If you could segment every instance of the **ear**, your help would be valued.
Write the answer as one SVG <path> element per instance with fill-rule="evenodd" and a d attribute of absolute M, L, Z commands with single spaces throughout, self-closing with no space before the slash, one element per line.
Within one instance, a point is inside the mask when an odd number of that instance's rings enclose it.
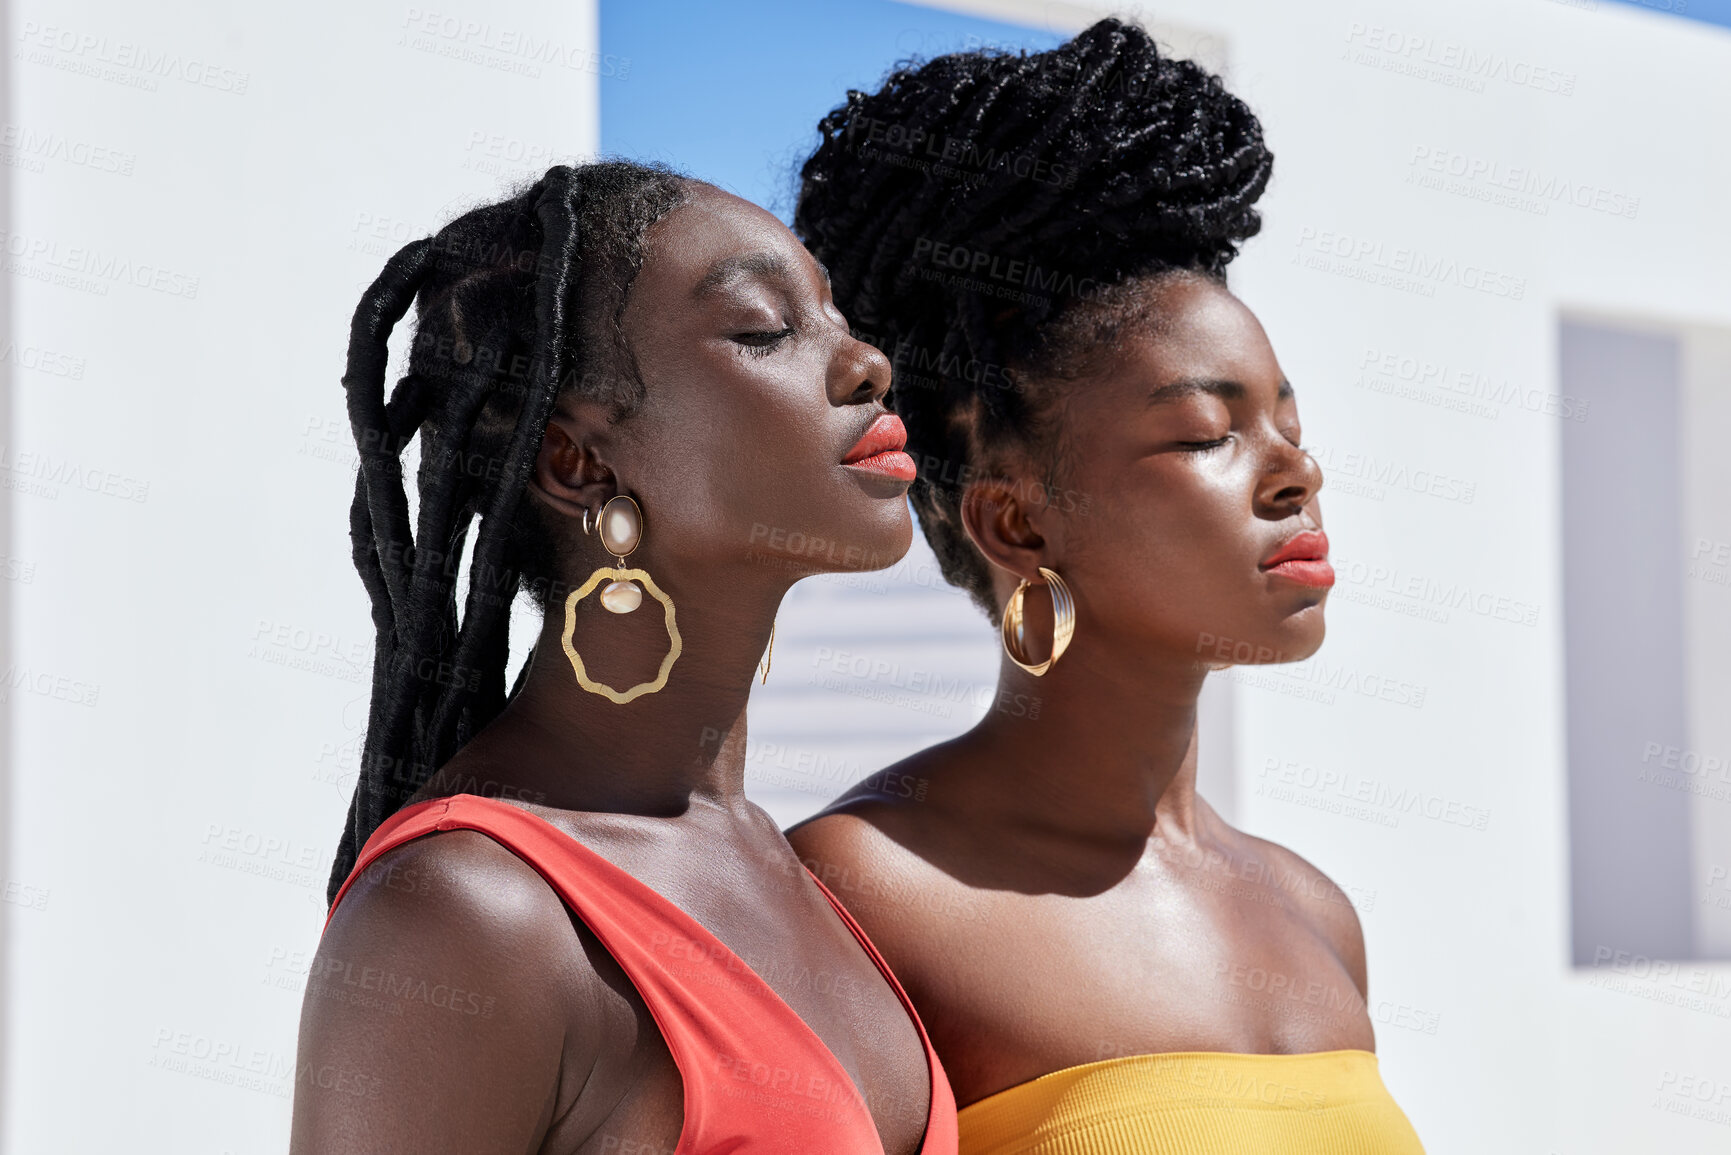
<path fill-rule="evenodd" d="M 560 514 L 580 520 L 585 510 L 595 510 L 619 492 L 618 482 L 609 460 L 611 453 L 611 429 L 606 408 L 595 401 L 561 398 L 549 419 L 528 486 L 539 501 Z"/>
<path fill-rule="evenodd" d="M 1028 499 L 1027 486 L 1005 477 L 972 481 L 965 489 L 961 504 L 963 526 L 970 540 L 993 565 L 1020 579 L 1039 581 L 1038 568 L 1047 558 L 1047 541 L 1036 522 L 1043 519 L 1044 503 L 1035 504 Z"/>

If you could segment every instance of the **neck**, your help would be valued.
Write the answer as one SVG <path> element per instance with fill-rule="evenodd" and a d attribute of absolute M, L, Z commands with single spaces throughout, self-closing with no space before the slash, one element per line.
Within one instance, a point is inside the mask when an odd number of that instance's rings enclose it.
<path fill-rule="evenodd" d="M 786 584 L 754 589 L 735 575 L 689 578 L 670 594 L 683 647 L 662 688 L 622 704 L 581 688 L 563 645 L 567 614 L 563 598 L 551 599 L 532 654 L 526 682 L 497 720 L 466 746 L 458 757 L 480 756 L 501 770 L 493 776 L 524 790 L 530 799 L 560 809 L 676 816 L 698 803 L 728 809 L 743 805 L 747 700 Z M 646 592 L 640 608 L 628 614 L 611 614 L 600 608 L 596 590 L 578 603 L 572 640 L 590 679 L 620 691 L 654 679 L 669 642 L 662 605 Z"/>
<path fill-rule="evenodd" d="M 977 794 L 1006 823 L 1094 844 L 1140 845 L 1157 831 L 1169 841 L 1188 842 L 1196 838 L 1196 704 L 1206 672 L 1192 660 L 1161 661 L 1096 638 L 1078 636 L 1069 651 L 1042 678 L 1030 675 L 1005 658 L 1001 666 L 995 706 L 969 736 L 984 756 L 971 762 L 988 780 Z M 1038 718 L 1027 717 L 1037 701 Z"/>

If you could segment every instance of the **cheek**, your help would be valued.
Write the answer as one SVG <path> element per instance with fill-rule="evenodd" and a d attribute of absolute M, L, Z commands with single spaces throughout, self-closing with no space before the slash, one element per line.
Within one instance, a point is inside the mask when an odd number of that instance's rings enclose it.
<path fill-rule="evenodd" d="M 786 491 L 813 438 L 809 426 L 784 406 L 771 405 L 760 396 L 740 391 L 705 399 L 659 427 L 644 430 L 642 457 L 661 502 L 679 511 L 678 519 L 689 524 L 690 532 L 713 533 L 723 524 L 730 526 L 773 509 L 778 494 Z"/>
<path fill-rule="evenodd" d="M 1258 540 L 1248 484 L 1232 476 L 1183 468 L 1128 475 L 1115 485 L 1107 478 L 1101 489 L 1112 496 L 1091 506 L 1074 561 L 1078 581 L 1090 586 L 1089 604 L 1116 629 L 1175 645 L 1242 615 L 1246 600 L 1257 593 Z"/>
<path fill-rule="evenodd" d="M 643 412 L 633 439 L 634 468 L 642 474 L 647 516 L 668 535 L 677 535 L 679 551 L 691 556 L 720 556 L 750 546 L 774 531 L 804 530 L 823 474 L 833 471 L 830 458 L 835 437 L 820 379 L 809 367 L 761 368 L 754 365 L 715 366 L 703 378 L 706 387 L 666 394 Z"/>

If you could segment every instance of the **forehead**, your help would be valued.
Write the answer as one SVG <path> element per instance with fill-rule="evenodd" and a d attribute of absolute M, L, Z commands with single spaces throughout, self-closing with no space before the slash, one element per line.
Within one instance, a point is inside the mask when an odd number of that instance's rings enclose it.
<path fill-rule="evenodd" d="M 689 296 L 727 281 L 729 274 L 765 276 L 775 273 L 779 267 L 794 271 L 811 262 L 803 247 L 782 222 L 758 206 L 709 185 L 693 184 L 686 200 L 649 229 L 646 239 L 645 256 L 638 278 L 638 290 L 650 297 Z"/>
<path fill-rule="evenodd" d="M 1178 274 L 1157 279 L 1134 288 L 1132 294 L 1114 302 L 1109 319 L 1076 334 L 1098 351 L 1083 354 L 1082 367 L 1062 390 L 1069 424 L 1088 427 L 1090 436 L 1106 435 L 1108 429 L 1128 430 L 1138 415 L 1165 410 L 1159 403 L 1194 396 L 1242 394 L 1280 399 L 1291 395 L 1267 337 L 1252 313 L 1220 283 L 1202 275 Z"/>
<path fill-rule="evenodd" d="M 1217 281 L 1199 275 L 1163 278 L 1143 290 L 1142 322 L 1125 328 L 1120 337 L 1119 355 L 1113 359 L 1113 368 L 1126 369 L 1141 377 L 1206 378 L 1252 382 L 1267 376 L 1280 377 L 1278 364 L 1262 326 L 1248 308 Z"/>

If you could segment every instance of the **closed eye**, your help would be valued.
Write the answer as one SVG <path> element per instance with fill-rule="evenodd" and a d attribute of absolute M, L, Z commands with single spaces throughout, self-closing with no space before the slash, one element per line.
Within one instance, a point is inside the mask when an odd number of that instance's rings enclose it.
<path fill-rule="evenodd" d="M 1231 434 L 1207 441 L 1187 441 L 1178 443 L 1179 447 L 1189 452 L 1205 452 L 1223 447 L 1231 441 Z"/>
<path fill-rule="evenodd" d="M 780 330 L 751 332 L 734 335 L 732 339 L 737 343 L 743 345 L 755 356 L 765 355 L 774 350 L 781 342 L 794 335 L 795 331 L 791 326 Z"/>

